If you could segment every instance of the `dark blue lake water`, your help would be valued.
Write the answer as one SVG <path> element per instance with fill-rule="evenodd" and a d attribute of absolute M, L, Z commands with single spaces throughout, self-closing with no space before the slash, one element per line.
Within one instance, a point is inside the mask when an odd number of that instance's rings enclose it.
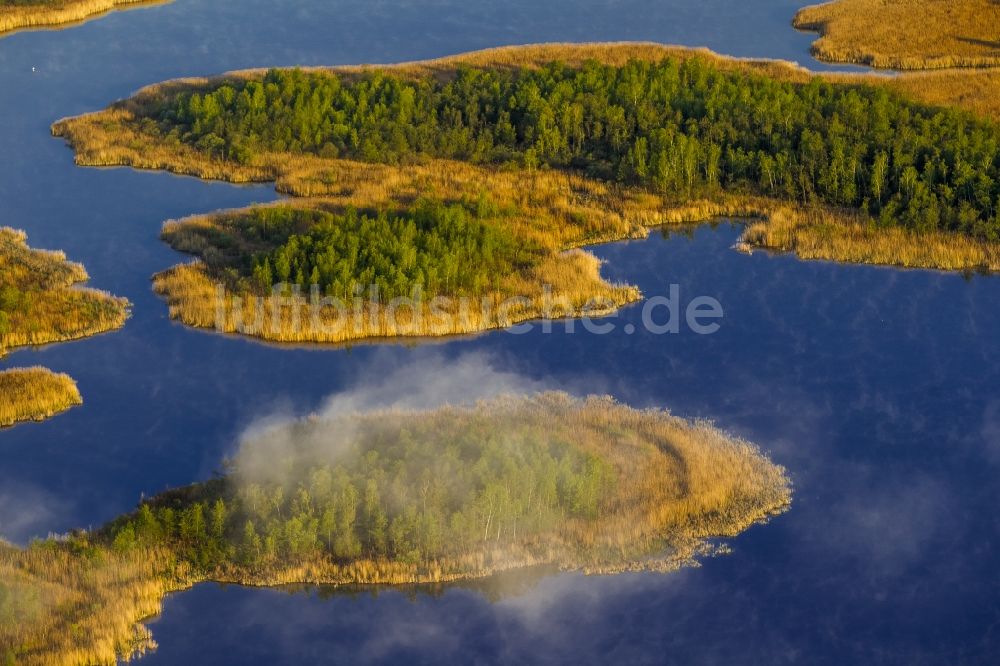
<path fill-rule="evenodd" d="M 150 291 L 149 277 L 180 259 L 156 239 L 164 219 L 276 198 L 271 187 L 237 187 L 154 173 L 74 168 L 70 151 L 47 133 L 53 119 L 95 109 L 146 84 L 177 76 L 254 66 L 399 61 L 510 43 L 630 39 L 701 45 L 735 55 L 808 60 L 809 37 L 788 27 L 797 1 L 654 0 L 462 2 L 179 0 L 172 5 L 122 12 L 66 31 L 18 33 L 0 41 L 0 224 L 27 229 L 33 246 L 63 249 L 90 271 L 93 285 L 131 298 L 135 314 L 123 331 L 83 341 L 11 354 L 0 367 L 40 364 L 76 377 L 87 404 L 53 420 L 0 431 L 0 534 L 15 541 L 102 522 L 134 506 L 140 496 L 210 476 L 254 418 L 275 413 L 303 414 L 322 406 L 328 396 L 415 369 L 463 380 L 463 368 L 488 368 L 533 386 L 611 394 L 633 405 L 664 406 L 683 416 L 704 417 L 761 445 L 795 480 L 795 498 L 790 512 L 731 541 L 733 553 L 671 575 L 554 576 L 502 593 L 480 587 L 362 592 L 255 590 L 209 585 L 169 598 L 153 629 L 161 648 L 142 663 L 308 663 L 320 661 L 771 663 L 993 663 L 1000 653 L 1000 522 L 995 508 L 1000 486 L 1000 279 L 804 262 L 791 257 L 737 254 L 729 249 L 740 230 L 730 224 L 596 248 L 608 276 L 637 284 L 650 296 L 679 284 L 682 302 L 703 294 L 720 300 L 726 315 L 715 335 L 651 335 L 640 326 L 640 306 L 621 311 L 612 334 L 499 333 L 427 346 L 360 346 L 352 349 L 280 348 L 186 329 L 167 320 L 165 305 Z"/>

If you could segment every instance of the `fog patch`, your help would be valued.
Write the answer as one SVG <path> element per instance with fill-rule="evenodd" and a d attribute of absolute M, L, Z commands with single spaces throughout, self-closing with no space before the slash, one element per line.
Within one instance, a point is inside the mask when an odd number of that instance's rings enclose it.
<path fill-rule="evenodd" d="M 269 413 L 253 422 L 240 437 L 235 462 L 242 481 L 249 483 L 288 483 L 299 470 L 317 464 L 332 464 L 350 454 L 359 437 L 355 415 L 379 409 L 426 410 L 446 405 L 466 405 L 505 394 L 533 394 L 553 387 L 549 384 L 514 373 L 496 369 L 487 354 L 469 353 L 452 360 L 436 355 L 396 369 L 384 368 L 375 363 L 369 375 L 349 388 L 329 396 L 316 412 L 303 418 L 291 412 L 286 405 L 275 406 Z"/>
<path fill-rule="evenodd" d="M 49 493 L 37 487 L 5 479 L 0 487 L 0 538 L 13 543 L 24 543 L 32 538 L 44 536 L 38 532 L 45 525 L 52 525 L 59 516 L 65 513 L 66 506 Z"/>
<path fill-rule="evenodd" d="M 1000 400 L 993 400 L 985 408 L 980 432 L 984 449 L 984 455 L 988 461 L 995 464 L 1000 463 Z"/>
<path fill-rule="evenodd" d="M 953 497 L 943 482 L 917 474 L 904 479 L 891 479 L 879 474 L 869 474 L 854 487 L 844 489 L 844 498 L 833 507 L 817 530 L 820 546 L 840 555 L 859 559 L 865 563 L 867 571 L 872 577 L 902 576 L 906 568 L 924 559 L 942 556 L 930 546 L 946 528 L 961 529 L 953 504 Z"/>

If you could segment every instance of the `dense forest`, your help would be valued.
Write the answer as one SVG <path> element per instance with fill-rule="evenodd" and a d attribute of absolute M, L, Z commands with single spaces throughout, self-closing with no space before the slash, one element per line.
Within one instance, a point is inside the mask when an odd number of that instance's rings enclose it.
<path fill-rule="evenodd" d="M 350 301 L 359 285 L 367 289 L 375 285 L 381 298 L 409 297 L 418 285 L 423 295 L 477 295 L 497 286 L 497 282 L 514 268 L 517 262 L 529 260 L 531 254 L 506 230 L 499 225 L 484 223 L 482 219 L 495 213 L 485 197 L 470 207 L 458 204 L 447 206 L 438 201 L 424 200 L 400 213 L 362 214 L 352 210 L 340 215 L 320 210 L 289 207 L 257 207 L 236 219 L 242 241 L 267 248 L 244 261 L 244 272 L 253 277 L 257 287 L 268 289 L 273 285 L 294 283 L 305 289 L 316 284 L 328 296 Z"/>
<path fill-rule="evenodd" d="M 791 200 L 865 209 L 883 225 L 901 225 L 918 231 L 957 231 L 983 239 L 1000 240 L 1000 127 L 961 111 L 921 106 L 878 87 L 829 83 L 817 78 L 803 85 L 743 72 L 722 71 L 697 58 L 681 62 L 669 58 L 657 64 L 634 61 L 620 67 L 589 63 L 576 69 L 555 63 L 539 69 L 488 70 L 464 67 L 448 80 L 408 77 L 379 72 L 350 76 L 292 70 L 271 70 L 260 81 L 227 79 L 211 90 L 167 96 L 150 114 L 159 132 L 223 159 L 247 163 L 264 151 L 288 151 L 400 164 L 433 156 L 532 168 L 544 166 L 576 169 L 600 178 L 641 185 L 679 199 L 726 190 L 762 194 Z"/>

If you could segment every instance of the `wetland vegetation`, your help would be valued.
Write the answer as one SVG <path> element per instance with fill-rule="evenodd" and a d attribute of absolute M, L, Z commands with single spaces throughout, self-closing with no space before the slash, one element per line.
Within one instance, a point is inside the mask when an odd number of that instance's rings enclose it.
<path fill-rule="evenodd" d="M 690 562 L 710 537 L 731 536 L 787 508 L 791 491 L 783 469 L 769 462 L 756 447 L 702 422 L 688 422 L 659 410 L 636 410 L 603 398 L 576 399 L 557 392 L 527 397 L 501 397 L 471 405 L 424 411 L 391 410 L 319 416 L 267 428 L 249 436 L 223 477 L 156 496 L 100 530 L 0 550 L 0 642 L 18 664 L 108 663 L 151 646 L 150 633 L 135 623 L 155 613 L 165 593 L 208 580 L 267 586 L 289 583 L 390 584 L 460 580 L 535 565 L 608 573 L 642 569 L 669 570 Z"/>
<path fill-rule="evenodd" d="M 15 347 L 53 343 L 85 337 L 121 327 L 127 318 L 129 305 L 127 301 L 97 290 L 77 286 L 89 279 L 83 265 L 66 260 L 64 253 L 32 249 L 28 247 L 25 233 L 9 228 L 0 228 L 0 338 L 0 356 Z"/>
<path fill-rule="evenodd" d="M 821 36 L 813 45 L 811 53 L 820 60 L 857 64 L 905 71 L 881 82 L 912 98 L 936 106 L 956 106 L 1000 122 L 1000 97 L 995 92 L 1000 86 L 1000 5 L 990 0 L 897 0 L 891 3 L 872 0 L 837 0 L 802 8 L 792 22 L 797 28 L 819 32 Z M 877 83 L 874 77 L 862 77 Z"/>
<path fill-rule="evenodd" d="M 8 228 L 0 228 L 0 356 L 17 347 L 65 341 L 94 335 L 123 326 L 129 314 L 129 302 L 97 290 L 81 288 L 77 285 L 89 279 L 85 270 L 80 264 L 67 261 L 64 253 L 31 249 L 23 232 Z M 69 377 L 38 368 L 0 372 L 0 427 L 24 420 L 40 420 L 80 403 L 81 399 L 75 384 Z"/>
<path fill-rule="evenodd" d="M 956 93 L 954 74 L 897 78 L 815 77 L 781 63 L 748 62 L 646 45 L 504 49 L 402 67 L 250 72 L 156 86 L 101 113 L 60 122 L 53 130 L 71 141 L 80 164 L 125 164 L 240 182 L 271 181 L 295 198 L 281 203 L 172 221 L 163 227 L 163 240 L 198 259 L 156 275 L 155 286 L 181 321 L 198 326 L 218 325 L 218 283 L 225 285 L 224 329 L 281 340 L 333 340 L 401 334 L 434 335 L 480 330 L 536 316 L 542 311 L 542 285 L 549 284 L 567 316 L 604 311 L 639 298 L 635 288 L 603 282 L 595 258 L 577 248 L 588 243 L 641 236 L 649 226 L 725 215 L 753 218 L 742 239 L 751 246 L 793 251 L 805 258 L 947 268 L 1000 270 L 1000 183 L 997 125 L 980 117 L 996 111 L 989 87 L 962 77 L 976 93 Z M 156 614 L 165 595 L 201 582 L 376 584 L 453 581 L 539 564 L 589 571 L 668 570 L 692 561 L 712 536 L 730 536 L 788 507 L 789 479 L 753 446 L 701 422 L 685 422 L 659 410 L 633 410 L 606 399 L 548 395 L 495 399 L 474 406 L 314 417 L 254 434 L 219 478 L 157 495 L 96 531 L 78 531 L 18 548 L 0 542 L 0 659 L 27 664 L 116 663 L 155 646 L 142 620 Z M 70 339 L 122 325 L 126 302 L 71 286 L 87 278 L 82 268 L 55 254 L 29 251 L 22 234 L 5 229 L 0 348 Z M 279 307 L 273 321 L 254 322 L 251 299 L 286 299 L 290 287 L 347 302 L 358 285 L 375 285 L 384 298 L 444 296 L 492 301 L 522 296 L 521 309 L 453 324 L 367 322 L 345 335 L 323 337 Z M 53 413 L 74 402 L 72 379 L 40 369 L 0 372 L 0 396 L 26 396 L 23 419 Z M 950 108 L 958 95 L 978 116 Z M 56 292 L 59 307 L 40 306 Z M 36 286 L 21 280 L 48 275 Z"/>
<path fill-rule="evenodd" d="M 991 0 L 835 0 L 804 8 L 796 14 L 793 23 L 796 28 L 818 32 L 822 35 L 812 46 L 813 55 L 823 61 L 861 64 L 878 68 L 905 70 L 1000 67 L 1000 4 Z"/>
<path fill-rule="evenodd" d="M 67 375 L 54 373 L 44 368 L 34 368 L 5 370 L 0 372 L 0 427 L 7 427 L 19 422 L 31 420 L 38 421 L 43 420 L 82 403 L 82 399 L 74 381 Z"/>
<path fill-rule="evenodd" d="M 596 257 L 581 251 L 561 251 L 515 232 L 509 217 L 483 196 L 475 201 L 446 205 L 438 200 L 423 199 L 397 210 L 361 212 L 313 202 L 309 207 L 278 205 L 185 220 L 165 226 L 163 238 L 175 248 L 200 256 L 200 262 L 178 266 L 156 276 L 153 287 L 169 301 L 172 315 L 189 324 L 243 333 L 272 340 L 336 342 L 386 336 L 429 336 L 477 332 L 547 315 L 569 316 L 601 314 L 640 297 L 637 288 L 604 282 Z"/>
<path fill-rule="evenodd" d="M 78 22 L 109 11 L 144 4 L 155 4 L 169 0 L 0 0 L 0 36 L 6 32 L 29 28 L 49 27 Z"/>
<path fill-rule="evenodd" d="M 126 164 L 241 182 L 275 180 L 279 190 L 300 197 L 265 215 L 296 217 L 296 233 L 268 246 L 246 236 L 260 233 L 261 209 L 204 216 L 166 225 L 166 240 L 202 259 L 156 276 L 156 287 L 184 323 L 286 341 L 337 341 L 380 336 L 464 334 L 539 316 L 538 294 L 546 281 L 568 289 L 558 297 L 567 316 L 610 309 L 639 297 L 633 289 L 603 283 L 589 254 L 561 252 L 590 242 L 640 236 L 649 225 L 705 219 L 697 213 L 750 214 L 763 219 L 744 240 L 778 250 L 799 250 L 806 257 L 964 270 L 995 270 L 1000 228 L 999 128 L 995 123 L 956 109 L 917 103 L 885 86 L 810 76 L 786 64 L 729 60 L 708 54 L 642 44 L 505 49 L 394 67 L 256 71 L 156 85 L 104 111 L 61 121 L 52 129 L 71 143 L 81 165 Z M 493 300 L 517 297 L 523 305 L 511 312 L 397 324 L 366 317 L 368 325 L 326 334 L 322 327 L 290 325 L 297 318 L 278 307 L 249 306 L 273 281 L 318 287 L 322 296 L 346 295 L 345 285 L 398 280 L 402 274 L 387 263 L 362 265 L 330 246 L 325 268 L 301 255 L 285 276 L 275 268 L 285 242 L 313 242 L 330 220 L 411 221 L 429 197 L 444 211 L 457 204 L 483 228 L 520 250 L 520 261 L 491 285 Z M 425 254 L 418 284 L 447 269 L 438 258 Z M 762 234 L 775 210 L 782 211 L 780 227 Z M 228 285 L 220 317 L 218 282 Z"/>

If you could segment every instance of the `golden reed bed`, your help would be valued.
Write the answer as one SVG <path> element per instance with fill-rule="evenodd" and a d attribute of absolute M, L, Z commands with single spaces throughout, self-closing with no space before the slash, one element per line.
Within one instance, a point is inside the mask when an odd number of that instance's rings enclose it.
<path fill-rule="evenodd" d="M 125 9 L 132 6 L 160 4 L 170 0 L 53 0 L 43 3 L 28 5 L 13 5 L 0 0 L 0 37 L 4 33 L 24 29 L 50 27 L 80 22 L 116 9 Z"/>
<path fill-rule="evenodd" d="M 0 427 L 7 427 L 23 421 L 41 421 L 82 403 L 82 399 L 75 383 L 70 377 L 64 374 L 57 374 L 45 368 L 35 367 L 23 369 L 13 369 L 0 372 Z"/>
<path fill-rule="evenodd" d="M 97 290 L 78 287 L 89 278 L 82 265 L 68 261 L 63 253 L 29 248 L 24 232 L 0 226 L 0 357 L 12 348 L 71 340 L 90 336 L 122 327 L 129 316 L 129 301 Z M 82 402 L 79 391 L 70 377 L 41 368 L 0 371 L 0 427 L 28 420 L 43 420 Z"/>
<path fill-rule="evenodd" d="M 590 243 L 644 235 L 646 227 L 673 222 L 695 222 L 715 215 L 753 215 L 766 221 L 772 209 L 790 210 L 788 204 L 733 195 L 676 206 L 653 194 L 558 172 L 523 174 L 455 162 L 437 161 L 405 168 L 291 154 L 264 154 L 247 166 L 212 159 L 184 144 L 161 145 L 133 120 L 161 95 L 179 89 L 203 89 L 217 84 L 220 78 L 260 78 L 265 70 L 245 70 L 210 78 L 186 78 L 152 85 L 102 111 L 56 122 L 52 132 L 68 140 L 80 165 L 149 168 L 233 182 L 274 182 L 280 192 L 321 201 L 323 206 L 378 206 L 388 202 L 410 202 L 418 192 L 449 199 L 471 191 L 485 191 L 500 204 L 514 203 L 525 212 L 518 229 L 556 250 Z M 496 48 L 431 60 L 397 64 L 316 68 L 344 75 L 376 69 L 416 76 L 450 77 L 459 65 L 501 68 L 532 67 L 557 60 L 573 65 L 592 59 L 616 66 L 633 59 L 658 61 L 666 57 L 683 59 L 699 57 L 724 70 L 748 71 L 792 82 L 806 82 L 817 75 L 789 62 L 730 58 L 709 51 L 650 43 L 602 43 L 598 44 L 548 44 Z M 897 231 L 890 245 L 874 250 L 875 236 L 857 233 L 858 217 L 839 211 L 825 210 L 824 238 L 838 240 L 827 244 L 814 238 L 803 256 L 833 260 L 862 261 L 954 270 L 996 269 L 996 247 L 945 234 L 917 235 Z M 822 75 L 834 82 L 886 86 L 924 103 L 961 106 L 987 116 L 1000 117 L 1000 101 L 978 72 L 953 70 L 899 76 L 830 74 Z M 805 248 L 805 225 L 785 225 L 781 236 L 762 234 L 759 224 L 749 240 L 774 249 Z M 183 318 L 181 300 L 170 300 L 176 316 Z M 900 256 L 892 257 L 884 248 L 899 247 Z M 178 269 L 192 278 L 198 267 Z M 924 242 L 936 249 L 927 253 L 918 246 Z M 791 243 L 793 235 L 802 241 Z"/>
<path fill-rule="evenodd" d="M 793 25 L 799 29 L 819 32 L 821 36 L 812 46 L 813 55 L 823 61 L 860 64 L 878 68 L 906 70 L 954 68 L 979 68 L 1000 66 L 1000 4 L 993 0 L 837 0 L 803 8 L 794 18 Z"/>
<path fill-rule="evenodd" d="M 24 232 L 0 226 L 0 292 L 3 296 L 0 311 L 0 357 L 13 348 L 79 339 L 122 327 L 130 314 L 128 301 L 98 290 L 78 286 L 89 278 L 82 265 L 68 261 L 63 253 L 29 248 Z"/>

